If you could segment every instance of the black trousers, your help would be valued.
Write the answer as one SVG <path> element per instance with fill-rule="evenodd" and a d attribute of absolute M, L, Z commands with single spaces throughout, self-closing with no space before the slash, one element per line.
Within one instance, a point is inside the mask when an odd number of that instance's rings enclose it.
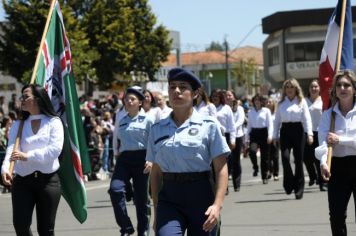
<path fill-rule="evenodd" d="M 260 161 L 261 165 L 261 175 L 262 179 L 267 179 L 268 171 L 269 150 L 269 146 L 267 142 L 268 135 L 268 131 L 267 127 L 265 128 L 252 128 L 250 135 L 250 146 L 249 153 L 252 164 L 255 171 L 258 170 L 257 157 L 256 152 L 257 154 L 257 149 L 259 146 L 261 155 Z"/>
<path fill-rule="evenodd" d="M 356 204 L 356 156 L 349 156 L 340 158 L 333 157 L 331 167 L 331 176 L 328 185 L 328 193 L 329 209 L 331 228 L 333 236 L 346 236 L 347 234 L 346 220 L 347 214 L 347 209 L 348 203 L 352 193 L 354 198 L 354 201 Z"/>
<path fill-rule="evenodd" d="M 232 174 L 233 164 L 231 153 L 228 157 L 227 162 L 228 170 L 228 174 L 230 175 Z M 231 145 L 230 134 L 231 133 L 225 133 L 225 137 L 226 141 L 229 146 Z"/>
<path fill-rule="evenodd" d="M 56 172 L 49 174 L 43 174 L 37 171 L 24 177 L 17 175 L 14 179 L 12 190 L 13 220 L 13 222 L 17 236 L 25 236 L 32 235 L 31 228 L 33 210 L 36 205 L 37 225 L 37 230 L 40 236 L 54 235 L 54 231 L 56 214 L 61 194 L 61 187 L 59 178 Z"/>
<path fill-rule="evenodd" d="M 271 143 L 270 145 L 269 143 L 269 172 L 274 176 L 278 176 L 279 174 L 279 143 L 273 144 L 275 143 Z"/>
<path fill-rule="evenodd" d="M 304 163 L 309 176 L 310 180 L 318 180 L 320 186 L 321 186 L 326 183 L 325 182 L 322 177 L 321 174 L 320 166 L 320 162 L 315 156 L 315 148 L 319 147 L 318 136 L 318 132 L 314 131 L 313 132 L 313 141 L 312 145 L 308 145 L 308 144 L 305 145 L 304 158 Z"/>
<path fill-rule="evenodd" d="M 235 141 L 235 148 L 232 153 L 232 178 L 234 190 L 240 188 L 241 182 L 241 173 L 242 175 L 241 161 L 240 157 L 243 144 L 243 135 L 242 137 L 236 138 Z"/>
<path fill-rule="evenodd" d="M 304 182 L 303 159 L 303 153 L 305 145 L 305 135 L 302 124 L 303 123 L 298 122 L 294 123 L 283 123 L 280 132 L 280 144 L 284 176 L 283 181 L 283 186 L 287 194 L 289 194 L 294 190 L 296 195 L 302 196 L 304 191 Z M 293 148 L 293 153 L 295 165 L 295 170 L 293 175 L 293 173 L 290 161 L 290 153 Z"/>

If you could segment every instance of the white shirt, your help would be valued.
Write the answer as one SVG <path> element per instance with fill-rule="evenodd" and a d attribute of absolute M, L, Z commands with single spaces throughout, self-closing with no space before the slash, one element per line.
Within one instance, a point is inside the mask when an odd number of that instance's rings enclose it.
<path fill-rule="evenodd" d="M 245 114 L 244 110 L 242 106 L 237 106 L 237 109 L 234 113 L 233 111 L 233 115 L 235 123 L 234 122 L 236 134 L 236 138 L 239 138 L 243 136 L 244 135 L 243 126 L 245 118 Z"/>
<path fill-rule="evenodd" d="M 201 115 L 211 116 L 216 118 L 216 109 L 215 105 L 211 103 L 207 104 L 203 101 L 201 101 L 201 102 L 198 106 L 194 106 L 194 107 L 198 113 L 203 114 Z"/>
<path fill-rule="evenodd" d="M 356 155 L 356 105 L 354 105 L 353 109 L 344 116 L 340 113 L 338 102 L 334 107 L 327 110 L 328 111 L 323 112 L 319 126 L 318 137 L 320 145 L 315 151 L 315 156 L 320 160 L 321 164 L 326 164 L 327 158 L 327 141 L 326 139 L 329 132 L 330 127 L 331 115 L 331 109 L 335 112 L 335 132 L 339 137 L 339 143 L 333 146 L 333 157 L 341 158 L 345 156 Z"/>
<path fill-rule="evenodd" d="M 321 97 L 320 97 L 313 102 L 309 99 L 311 98 L 307 98 L 306 101 L 308 105 L 311 117 L 312 123 L 312 130 L 316 132 L 318 131 L 318 128 L 320 121 L 322 113 L 322 105 L 323 105 Z"/>
<path fill-rule="evenodd" d="M 160 109 L 160 119 L 164 119 L 168 117 L 173 110 L 173 109 L 167 106 L 166 106 L 162 109 Z"/>
<path fill-rule="evenodd" d="M 223 133 L 230 133 L 230 141 L 231 143 L 235 143 L 235 124 L 232 110 L 229 105 L 223 105 L 221 104 L 216 108 L 217 112 L 216 117 L 220 124 L 221 124 L 223 131 Z"/>
<path fill-rule="evenodd" d="M 149 109 L 146 113 L 146 116 L 155 123 L 159 121 L 161 116 L 161 109 L 158 107 L 151 107 L 150 110 Z"/>
<path fill-rule="evenodd" d="M 254 107 L 249 110 L 248 117 L 247 134 L 249 135 L 253 127 L 254 128 L 267 128 L 268 130 L 268 138 L 272 139 L 273 131 L 273 121 L 270 110 L 267 108 L 263 107 L 257 111 Z"/>
<path fill-rule="evenodd" d="M 273 135 L 274 139 L 278 138 L 279 131 L 281 126 L 281 123 L 288 122 L 300 122 L 303 124 L 304 130 L 307 134 L 312 136 L 313 135 L 312 128 L 312 123 L 310 114 L 307 103 L 306 103 L 305 99 L 302 100 L 300 105 L 298 99 L 296 96 L 293 100 L 289 100 L 286 96 L 283 101 L 278 106 L 275 116 Z"/>
<path fill-rule="evenodd" d="M 14 172 L 21 176 L 25 176 L 37 171 L 44 173 L 52 173 L 59 169 L 59 162 L 58 158 L 63 148 L 64 136 L 64 129 L 61 120 L 57 117 L 50 117 L 43 115 L 33 115 L 24 121 L 24 124 L 19 149 L 23 152 L 27 153 L 27 161 L 18 161 L 15 163 Z M 13 150 L 14 146 L 20 123 L 20 121 L 16 121 L 12 126 L 10 130 L 9 141 L 4 162 L 2 166 L 1 172 L 5 173 L 9 171 L 10 162 L 9 160 Z M 40 128 L 36 134 L 33 133 L 31 125 L 31 120 L 37 120 L 41 120 Z"/>

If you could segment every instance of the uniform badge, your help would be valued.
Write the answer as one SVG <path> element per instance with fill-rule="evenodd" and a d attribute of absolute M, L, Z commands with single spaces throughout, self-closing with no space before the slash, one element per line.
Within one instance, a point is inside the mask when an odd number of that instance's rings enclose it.
<path fill-rule="evenodd" d="M 197 128 L 191 128 L 188 132 L 189 135 L 193 136 L 197 135 L 199 131 L 198 130 Z"/>

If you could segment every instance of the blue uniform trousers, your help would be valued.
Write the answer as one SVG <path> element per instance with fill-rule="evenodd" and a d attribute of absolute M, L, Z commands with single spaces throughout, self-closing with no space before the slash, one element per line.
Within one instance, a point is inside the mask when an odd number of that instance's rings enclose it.
<path fill-rule="evenodd" d="M 203 225 L 207 218 L 204 213 L 214 201 L 214 194 L 211 183 L 208 178 L 190 182 L 184 182 L 168 181 L 164 180 L 162 189 L 159 194 L 158 199 L 156 225 L 156 232 L 158 236 L 184 235 L 184 234 L 187 229 L 187 236 L 216 235 L 216 228 L 211 232 L 207 232 L 203 231 Z"/>
<path fill-rule="evenodd" d="M 132 177 L 134 190 L 134 200 L 136 208 L 136 212 L 138 225 L 137 226 L 138 236 L 144 235 L 149 228 L 148 211 L 148 174 L 143 173 L 145 161 L 146 150 L 141 150 L 137 151 L 126 151 L 121 154 L 117 160 L 114 172 L 111 180 L 109 192 L 117 223 L 121 229 L 120 231 L 122 234 L 127 233 L 133 233 L 134 231 L 132 223 L 129 216 L 128 216 L 125 199 L 125 185 Z"/>

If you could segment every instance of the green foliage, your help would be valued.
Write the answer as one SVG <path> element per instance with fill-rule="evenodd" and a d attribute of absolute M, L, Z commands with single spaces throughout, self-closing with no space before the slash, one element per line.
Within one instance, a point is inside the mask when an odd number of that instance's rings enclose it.
<path fill-rule="evenodd" d="M 225 49 L 224 45 L 219 43 L 220 42 L 216 42 L 212 41 L 209 46 L 209 47 L 206 48 L 205 51 L 224 51 Z"/>
<path fill-rule="evenodd" d="M 7 23 L 3 23 L 1 26 L 3 32 L 0 37 L 0 69 L 6 74 L 12 75 L 20 81 L 29 82 L 31 74 L 31 71 L 35 63 L 35 59 L 37 52 L 43 29 L 42 24 L 44 27 L 49 7 L 49 1 L 44 0 L 42 1 L 37 0 L 27 1 L 9 1 L 3 0 L 4 9 L 7 15 Z"/>
<path fill-rule="evenodd" d="M 162 25 L 156 26 L 156 17 L 152 14 L 151 9 L 146 0 L 60 0 L 66 29 L 71 45 L 74 73 L 76 78 L 80 81 L 86 78 L 104 87 L 109 87 L 115 78 L 129 78 L 131 73 L 147 75 L 150 79 L 154 79 L 154 74 L 160 67 L 160 63 L 166 59 L 170 51 L 171 43 L 168 38 L 168 30 Z M 0 37 L 0 69 L 6 73 L 12 75 L 20 81 L 28 81 L 31 75 L 49 8 L 49 0 L 24 0 L 20 1 L 10 0 L 2 0 L 7 17 L 7 22 L 1 25 L 3 33 Z"/>

